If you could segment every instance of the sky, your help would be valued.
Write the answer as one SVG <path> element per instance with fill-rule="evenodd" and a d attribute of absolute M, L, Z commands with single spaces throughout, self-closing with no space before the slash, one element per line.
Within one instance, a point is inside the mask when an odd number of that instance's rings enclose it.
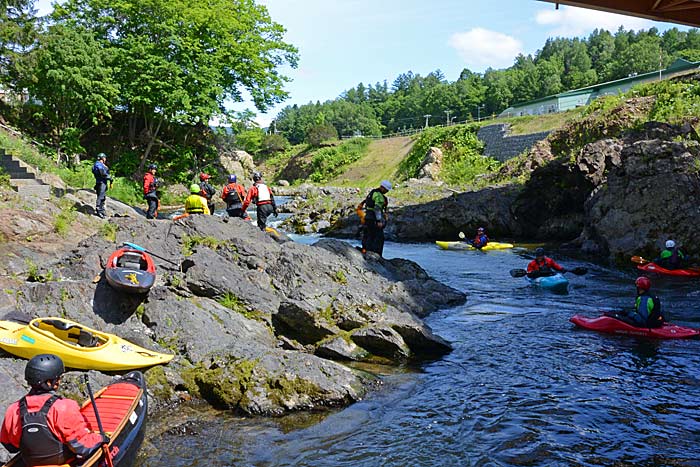
<path fill-rule="evenodd" d="M 464 68 L 480 73 L 489 68 L 505 68 L 511 66 L 517 54 L 533 54 L 542 47 L 547 37 L 580 37 L 589 35 L 596 27 L 616 31 L 620 26 L 635 30 L 656 27 L 660 30 L 681 26 L 584 9 L 561 6 L 556 11 L 554 4 L 533 0 L 343 0 L 256 0 L 268 9 L 273 20 L 288 29 L 284 40 L 299 48 L 299 63 L 296 69 L 285 67 L 281 72 L 293 80 L 286 87 L 290 98 L 255 119 L 262 127 L 266 126 L 284 106 L 332 99 L 361 82 L 366 85 L 386 81 L 391 84 L 398 75 L 410 71 L 423 76 L 439 68 L 450 82 L 456 80 Z M 51 12 L 50 0 L 37 0 L 39 14 Z M 231 110 L 255 109 L 251 102 L 230 104 Z"/>

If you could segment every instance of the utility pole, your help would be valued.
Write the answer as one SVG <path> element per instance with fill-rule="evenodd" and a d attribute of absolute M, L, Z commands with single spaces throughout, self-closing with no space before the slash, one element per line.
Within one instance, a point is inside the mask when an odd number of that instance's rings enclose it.
<path fill-rule="evenodd" d="M 486 105 L 478 105 L 476 106 L 477 110 L 477 121 L 480 122 L 480 110 L 486 107 L 484 106 Z"/>
<path fill-rule="evenodd" d="M 427 114 L 425 116 L 424 114 L 425 122 L 425 128 L 429 128 L 428 127 L 429 118 L 433 115 Z"/>
<path fill-rule="evenodd" d="M 446 114 L 446 125 L 449 126 L 450 124 L 450 120 L 449 116 L 452 111 L 450 110 L 446 110 L 444 111 Z"/>

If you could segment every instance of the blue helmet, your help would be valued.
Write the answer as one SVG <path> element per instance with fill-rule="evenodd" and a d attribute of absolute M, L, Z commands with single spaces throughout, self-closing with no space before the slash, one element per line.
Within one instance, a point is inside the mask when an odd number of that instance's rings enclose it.
<path fill-rule="evenodd" d="M 235 174 L 230 174 L 228 177 L 228 182 L 231 183 L 235 183 L 237 180 L 237 178 Z"/>

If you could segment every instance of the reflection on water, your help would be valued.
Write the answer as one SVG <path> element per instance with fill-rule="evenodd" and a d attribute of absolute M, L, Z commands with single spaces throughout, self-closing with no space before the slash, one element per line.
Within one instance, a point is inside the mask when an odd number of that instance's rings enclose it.
<path fill-rule="evenodd" d="M 246 420 L 208 410 L 201 416 L 196 409 L 188 417 L 191 435 L 152 428 L 137 465 L 202 466 L 513 466 L 700 466 L 700 378 L 700 341 L 651 341 L 574 329 L 567 319 L 576 312 L 596 316 L 601 309 L 621 309 L 633 303 L 635 270 L 621 272 L 565 258 L 556 259 L 566 267 L 587 266 L 590 272 L 584 276 L 570 276 L 569 295 L 552 295 L 530 286 L 524 278 L 512 278 L 507 271 L 527 265 L 526 251 L 458 252 L 438 250 L 431 244 L 386 244 L 386 257 L 404 257 L 417 261 L 434 277 L 470 294 L 466 305 L 434 313 L 426 320 L 435 332 L 452 342 L 455 350 L 440 360 L 402 369 L 373 368 L 383 383 L 365 399 L 345 409 L 323 414 L 302 414 L 271 420 Z M 677 324 L 700 327 L 698 304 L 700 282 L 654 280 L 654 287 Z"/>

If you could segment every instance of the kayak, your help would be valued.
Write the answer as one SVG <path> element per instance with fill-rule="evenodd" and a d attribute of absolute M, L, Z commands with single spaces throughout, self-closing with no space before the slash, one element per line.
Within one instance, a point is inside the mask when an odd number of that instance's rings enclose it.
<path fill-rule="evenodd" d="M 557 273 L 551 276 L 547 276 L 539 277 L 534 279 L 528 278 L 528 280 L 532 285 L 537 286 L 543 289 L 549 290 L 555 292 L 563 293 L 567 292 L 568 288 L 569 281 L 565 276 L 560 273 Z"/>
<path fill-rule="evenodd" d="M 140 294 L 148 292 L 155 282 L 156 274 L 155 265 L 151 256 L 144 251 L 137 250 L 129 248 L 120 248 L 111 254 L 105 266 L 105 277 L 108 283 L 115 289 L 123 292 Z"/>
<path fill-rule="evenodd" d="M 114 467 L 131 465 L 143 440 L 147 407 L 146 381 L 142 373 L 135 371 L 118 378 L 94 394 L 96 407 L 105 433 L 110 439 L 108 445 Z M 92 402 L 89 399 L 82 404 L 80 410 L 87 420 L 90 429 L 95 432 L 100 432 Z M 105 466 L 104 449 L 99 449 L 78 465 L 82 467 Z M 22 467 L 26 466 L 19 453 L 6 463 L 3 467 Z M 59 467 L 71 467 L 66 464 Z"/>
<path fill-rule="evenodd" d="M 457 241 L 435 241 L 436 245 L 442 249 L 449 250 L 477 250 L 473 246 L 465 242 Z M 514 247 L 514 245 L 510 243 L 488 242 L 486 246 L 481 249 L 483 251 L 505 249 L 509 249 Z"/>
<path fill-rule="evenodd" d="M 700 277 L 700 269 L 676 269 L 672 270 L 666 269 L 652 262 L 650 262 L 645 264 L 636 266 L 638 269 L 647 272 L 652 272 L 657 274 L 670 276 L 681 277 Z"/>
<path fill-rule="evenodd" d="M 95 330 L 63 318 L 50 317 L 33 319 L 29 324 L 12 321 L 0 321 L 0 348 L 11 354 L 28 359 L 40 354 L 47 353 L 58 355 L 67 367 L 79 369 L 107 371 L 120 371 L 141 368 L 166 363 L 173 359 L 174 355 L 158 353 L 135 345 L 115 335 Z"/>
<path fill-rule="evenodd" d="M 606 333 L 645 337 L 664 339 L 676 339 L 700 336 L 700 330 L 666 323 L 661 328 L 642 328 L 636 327 L 615 318 L 606 316 L 601 316 L 597 318 L 589 318 L 579 315 L 575 315 L 569 320 L 574 324 L 585 329 Z"/>

